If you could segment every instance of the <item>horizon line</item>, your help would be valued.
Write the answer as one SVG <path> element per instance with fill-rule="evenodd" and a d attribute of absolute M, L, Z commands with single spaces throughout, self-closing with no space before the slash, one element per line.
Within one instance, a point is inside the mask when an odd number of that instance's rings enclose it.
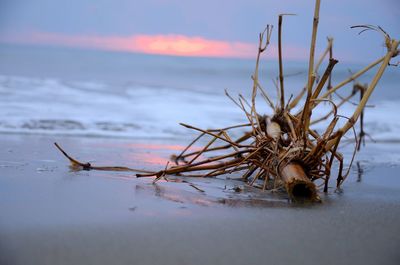
<path fill-rule="evenodd" d="M 40 45 L 58 47 L 81 48 L 95 50 L 136 53 L 143 54 L 188 57 L 253 59 L 257 56 L 257 45 L 253 43 L 237 41 L 228 41 L 212 39 L 208 39 L 200 36 L 189 36 L 174 34 L 163 34 L 153 35 L 139 34 L 128 36 L 110 36 L 88 35 L 73 35 L 45 32 L 32 31 L 22 34 L 7 34 L 0 37 L 0 43 L 31 45 Z M 285 50 L 284 59 L 300 61 L 307 59 L 308 50 L 302 47 L 286 45 L 282 48 Z M 270 59 L 278 59 L 277 45 L 270 44 L 264 56 Z"/>

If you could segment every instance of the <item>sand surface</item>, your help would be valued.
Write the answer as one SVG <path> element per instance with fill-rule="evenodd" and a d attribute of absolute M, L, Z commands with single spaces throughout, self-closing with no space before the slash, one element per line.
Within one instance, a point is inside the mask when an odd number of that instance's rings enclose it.
<path fill-rule="evenodd" d="M 134 140 L 16 135 L 1 135 L 0 170 L 0 264 L 174 264 L 364 264 L 400 264 L 400 205 L 399 144 L 383 144 L 370 146 L 358 156 L 362 171 L 353 170 L 341 193 L 330 192 L 326 197 L 322 195 L 323 203 L 312 205 L 296 205 L 289 203 L 285 195 L 264 193 L 245 187 L 239 194 L 232 189 L 238 186 L 243 188 L 243 184 L 237 181 L 220 179 L 188 179 L 189 183 L 159 182 L 154 186 L 149 179 L 137 179 L 130 173 L 88 171 L 72 172 L 64 158 L 51 144 L 56 141 L 77 158 L 100 165 L 117 165 L 153 169 L 163 168 L 169 155 L 177 152 L 185 142 L 178 140 Z M 201 192 L 193 188 L 190 183 L 206 192 Z"/>

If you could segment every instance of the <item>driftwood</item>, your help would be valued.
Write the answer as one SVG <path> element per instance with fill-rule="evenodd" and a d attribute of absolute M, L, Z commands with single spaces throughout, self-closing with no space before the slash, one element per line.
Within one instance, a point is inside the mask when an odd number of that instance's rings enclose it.
<path fill-rule="evenodd" d="M 280 175 L 282 180 L 289 195 L 295 199 L 302 199 L 302 198 L 315 201 L 318 200 L 318 196 L 316 190 L 315 184 L 309 179 L 304 171 L 303 167 L 297 163 L 293 162 L 283 167 L 280 171 Z"/>
<path fill-rule="evenodd" d="M 345 173 L 343 157 L 338 151 L 338 147 L 344 135 L 352 129 L 359 148 L 357 137 L 354 127 L 358 119 L 363 120 L 363 111 L 370 97 L 391 59 L 399 54 L 399 41 L 391 38 L 382 28 L 368 25 L 353 26 L 363 32 L 370 29 L 379 32 L 384 36 L 387 51 L 385 55 L 336 85 L 332 85 L 332 72 L 338 61 L 332 57 L 333 38 L 328 38 L 327 48 L 315 65 L 315 46 L 318 29 L 320 0 L 316 0 L 310 49 L 307 80 L 304 87 L 297 96 L 285 100 L 284 71 L 282 55 L 282 24 L 284 15 L 279 15 L 278 26 L 278 44 L 279 82 L 277 86 L 278 99 L 275 104 L 259 81 L 259 66 L 262 53 L 267 49 L 270 42 L 273 27 L 268 25 L 259 36 L 259 43 L 254 73 L 252 77 L 253 82 L 251 99 L 248 101 L 241 95 L 236 99 L 226 92 L 226 94 L 243 112 L 249 122 L 220 129 L 203 129 L 185 124 L 180 125 L 198 132 L 199 136 L 192 141 L 180 154 L 172 157 L 175 165 L 167 165 L 165 169 L 153 172 L 122 167 L 96 167 L 73 159 L 56 144 L 57 148 L 70 160 L 72 165 L 88 170 L 137 171 L 137 177 L 155 177 L 155 181 L 169 175 L 197 177 L 215 177 L 227 174 L 239 174 L 244 182 L 264 190 L 274 190 L 283 186 L 292 200 L 301 200 L 318 201 L 318 187 L 323 187 L 323 191 L 327 193 L 334 160 L 338 162 L 338 171 L 336 179 L 336 188 L 339 188 L 349 173 L 349 168 Z M 348 97 L 339 97 L 339 101 L 335 101 L 333 96 L 343 87 L 378 65 L 378 69 L 368 86 L 356 86 Z M 351 117 L 344 117 L 337 114 L 337 109 L 358 93 L 360 94 L 360 101 Z M 313 111 L 322 101 L 332 106 L 332 110 L 322 117 L 313 120 Z M 261 96 L 272 110 L 270 115 L 261 114 L 257 111 L 256 96 Z M 325 120 L 330 122 L 323 133 L 318 133 L 312 129 L 312 125 Z M 211 139 L 201 148 L 191 152 L 193 146 L 207 137 Z M 319 68 L 328 54 L 328 64 L 322 75 L 318 75 Z M 231 139 L 232 130 L 246 130 L 240 138 Z M 300 104 L 305 95 L 303 107 L 295 113 L 294 108 Z M 343 126 L 338 128 L 339 118 L 346 121 Z M 361 126 L 360 140 L 366 135 Z M 353 154 L 350 165 L 354 158 Z"/>

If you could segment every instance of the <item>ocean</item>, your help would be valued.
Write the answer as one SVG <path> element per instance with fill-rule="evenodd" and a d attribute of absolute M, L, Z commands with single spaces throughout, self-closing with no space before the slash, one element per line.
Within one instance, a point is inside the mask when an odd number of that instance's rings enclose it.
<path fill-rule="evenodd" d="M 343 141 L 344 170 L 351 173 L 340 190 L 334 189 L 338 165 L 335 161 L 328 193 L 319 193 L 323 203 L 311 204 L 291 203 L 285 192 L 265 191 L 248 186 L 236 173 L 215 178 L 168 177 L 169 181 L 153 182 L 155 178 L 135 178 L 135 172 L 77 171 L 68 166 L 68 161 L 51 143 L 58 142 L 66 151 L 79 160 L 101 166 L 125 166 L 154 171 L 163 170 L 170 155 L 183 149 L 197 133 L 180 126 L 179 121 L 203 128 L 215 128 L 246 122 L 245 114 L 224 95 L 225 88 L 235 97 L 240 93 L 249 98 L 254 60 L 168 57 L 39 47 L 0 46 L 0 209 L 0 264 L 230 264 L 262 263 L 285 264 L 398 264 L 400 235 L 400 188 L 399 169 L 400 161 L 399 68 L 390 67 L 376 89 L 366 110 L 366 132 L 377 140 L 390 143 L 368 144 L 356 157 L 352 167 L 348 167 L 355 142 Z M 305 84 L 307 63 L 301 62 L 285 62 L 287 99 Z M 263 61 L 260 78 L 263 86 L 272 97 L 276 97 L 272 78 L 277 76 L 277 61 Z M 356 72 L 362 65 L 337 64 L 333 84 L 349 76 L 348 68 Z M 261 97 L 256 105 L 260 113 L 272 113 Z M 318 117 L 330 110 L 329 104 L 322 104 L 314 113 Z M 339 113 L 350 116 L 355 106 L 346 103 Z M 339 93 L 346 95 L 352 89 L 349 85 Z M 323 131 L 325 124 L 318 124 L 315 129 Z M 361 82 L 368 82 L 370 74 Z M 238 247 L 247 246 L 239 252 Z"/>
<path fill-rule="evenodd" d="M 9 133 L 66 135 L 94 137 L 155 138 L 191 138 L 196 133 L 179 125 L 180 121 L 202 128 L 218 128 L 247 122 L 244 113 L 225 96 L 225 88 L 235 98 L 239 93 L 248 98 L 251 92 L 255 60 L 180 57 L 164 56 L 33 46 L 13 46 L 2 44 L 0 50 L 0 133 Z M 398 116 L 400 100 L 400 76 L 398 67 L 389 67 L 372 96 L 368 107 L 365 111 L 365 130 L 374 140 L 396 142 L 400 141 L 400 120 Z M 292 94 L 296 95 L 305 84 L 307 73 L 307 63 L 298 61 L 284 61 L 284 68 L 287 75 L 285 79 L 286 99 Z M 272 97 L 276 99 L 276 89 L 273 81 L 278 75 L 278 63 L 273 60 L 262 60 L 260 76 L 261 84 Z M 334 70 L 332 83 L 336 84 L 368 64 L 339 63 Z M 354 105 L 348 102 L 340 110 L 340 115 L 349 116 L 354 110 Z M 316 118 L 331 110 L 329 104 L 322 104 L 313 114 Z M 260 98 L 257 104 L 259 112 L 267 114 L 272 111 Z M 362 83 L 369 82 L 377 68 L 358 80 Z M 352 89 L 350 85 L 339 90 L 341 95 L 348 95 Z M 327 123 L 316 124 L 316 130 L 322 130 Z M 357 96 L 352 102 L 359 101 Z"/>

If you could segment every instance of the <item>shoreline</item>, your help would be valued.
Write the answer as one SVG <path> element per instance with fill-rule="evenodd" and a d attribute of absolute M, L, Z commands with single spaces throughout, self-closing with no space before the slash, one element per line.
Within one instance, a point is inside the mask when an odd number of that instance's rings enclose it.
<path fill-rule="evenodd" d="M 176 141 L 178 137 L 157 135 L 153 136 L 136 136 L 114 135 L 88 134 L 60 133 L 48 132 L 50 133 L 38 132 L 18 132 L 4 131 L 0 131 L 0 135 L 21 136 L 43 137 L 58 138 L 67 138 L 90 139 L 110 139 L 118 141 L 119 140 L 141 141 L 145 140 L 168 141 Z M 400 144 L 400 139 L 372 139 L 366 138 L 365 140 L 366 146 L 371 145 L 378 144 Z M 186 135 L 179 135 L 179 139 L 185 141 L 191 141 L 196 134 L 188 132 Z M 352 139 L 346 139 L 341 142 L 348 144 L 353 144 L 356 142 Z"/>
<path fill-rule="evenodd" d="M 363 172 L 359 175 L 355 166 L 343 186 L 343 192 L 335 193 L 332 188 L 327 196 L 321 193 L 323 204 L 297 205 L 289 203 L 285 194 L 264 192 L 245 187 L 243 183 L 230 179 L 197 179 L 189 178 L 188 183 L 162 182 L 152 185 L 152 179 L 135 178 L 130 172 L 70 171 L 68 162 L 52 145 L 56 140 L 72 155 L 79 159 L 101 165 L 119 165 L 152 169 L 163 168 L 168 157 L 187 143 L 180 139 L 120 139 L 2 134 L 2 151 L 0 155 L 0 205 L 2 212 L 0 219 L 0 264 L 7 264 L 242 264 L 246 263 L 257 264 L 267 261 L 272 264 L 287 264 L 291 262 L 310 264 L 397 264 L 400 258 L 398 251 L 400 244 L 400 180 L 397 173 L 400 166 L 399 153 L 400 146 L 387 144 L 370 144 L 356 156 L 356 161 L 360 162 Z M 236 185 L 244 188 L 242 192 L 234 192 Z M 204 192 L 195 189 L 188 184 L 193 184 Z"/>

